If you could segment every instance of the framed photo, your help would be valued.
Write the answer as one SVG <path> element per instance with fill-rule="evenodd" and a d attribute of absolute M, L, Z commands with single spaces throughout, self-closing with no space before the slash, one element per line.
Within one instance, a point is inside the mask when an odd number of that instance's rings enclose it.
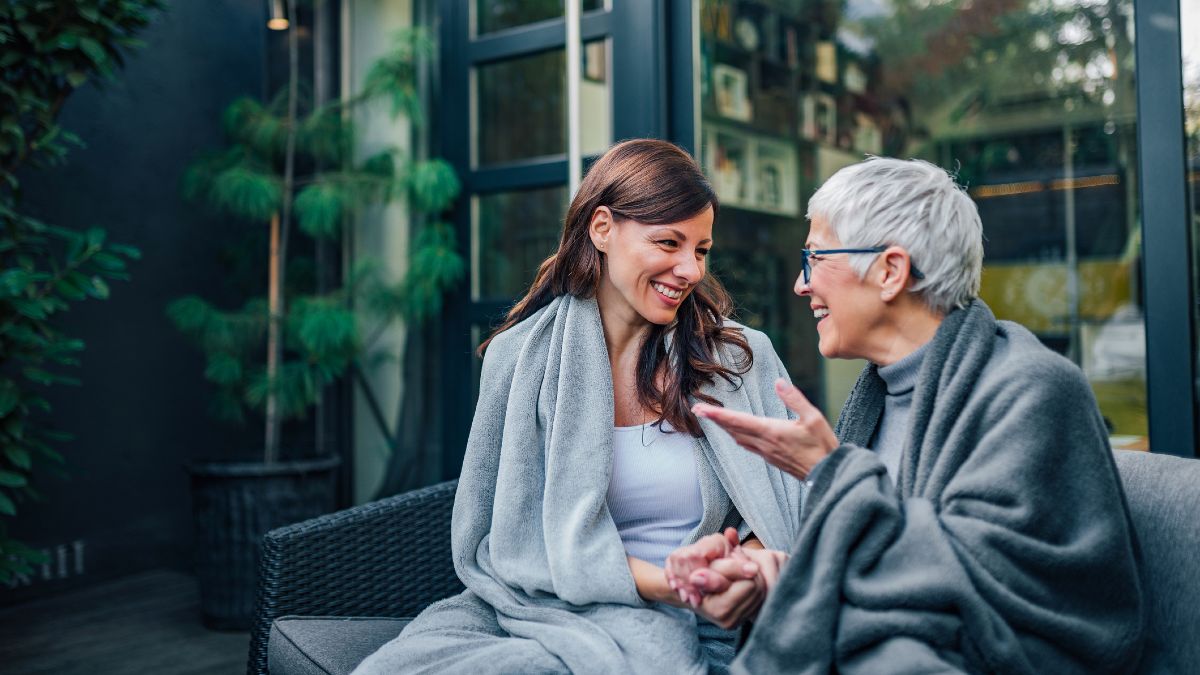
<path fill-rule="evenodd" d="M 714 125 L 707 125 L 702 151 L 704 169 L 709 178 L 723 205 L 740 206 L 744 207 L 751 202 L 749 186 L 752 146 L 750 137 L 743 133 Z"/>
<path fill-rule="evenodd" d="M 801 103 L 801 134 L 805 139 L 832 145 L 837 143 L 837 131 L 836 127 L 837 113 L 836 102 L 832 96 L 819 92 L 812 92 L 803 95 Z"/>
<path fill-rule="evenodd" d="M 873 119 L 867 114 L 859 112 L 855 116 L 854 147 L 865 154 L 878 155 L 882 154 L 883 139 L 881 131 Z"/>
<path fill-rule="evenodd" d="M 774 141 L 762 137 L 756 144 L 754 171 L 754 206 L 760 210 L 787 215 L 797 215 L 799 208 L 797 154 L 794 144 Z"/>
<path fill-rule="evenodd" d="M 717 113 L 722 116 L 735 120 L 746 122 L 750 121 L 752 117 L 752 106 L 748 96 L 748 77 L 745 71 L 726 64 L 715 64 L 712 69 L 712 83 Z"/>

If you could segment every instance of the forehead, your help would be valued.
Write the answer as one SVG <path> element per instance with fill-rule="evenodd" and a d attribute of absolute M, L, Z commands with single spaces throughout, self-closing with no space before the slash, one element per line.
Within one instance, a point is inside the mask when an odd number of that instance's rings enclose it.
<path fill-rule="evenodd" d="M 834 248 L 839 242 L 835 232 L 826 219 L 822 216 L 814 216 L 811 221 L 809 231 L 806 247 L 811 249 L 816 248 Z"/>
<path fill-rule="evenodd" d="M 667 228 L 679 231 L 690 240 L 703 240 L 712 238 L 714 219 L 712 206 L 706 206 L 704 210 L 686 219 L 670 223 L 647 225 L 647 227 L 658 228 Z"/>

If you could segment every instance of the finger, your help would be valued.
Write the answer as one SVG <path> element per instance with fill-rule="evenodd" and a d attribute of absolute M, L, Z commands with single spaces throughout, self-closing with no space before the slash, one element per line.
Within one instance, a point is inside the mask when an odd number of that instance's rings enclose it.
<path fill-rule="evenodd" d="M 712 563 L 710 567 L 711 571 L 726 577 L 731 580 L 746 580 L 753 579 L 758 576 L 760 569 L 759 565 L 755 562 L 730 558 L 723 558 Z"/>
<path fill-rule="evenodd" d="M 775 383 L 775 388 L 778 396 L 787 408 L 800 415 L 807 413 L 816 409 L 800 390 L 784 378 L 778 378 Z"/>
<path fill-rule="evenodd" d="M 761 429 L 763 419 L 750 414 L 698 403 L 693 409 L 697 416 L 712 420 L 728 432 L 737 431 L 743 433 L 754 433 Z"/>
<path fill-rule="evenodd" d="M 716 594 L 725 592 L 730 586 L 732 582 L 730 579 L 723 575 L 710 570 L 696 570 L 689 579 L 694 587 L 700 592 L 704 594 Z"/>
<path fill-rule="evenodd" d="M 729 543 L 730 547 L 737 548 L 740 543 L 740 539 L 738 535 L 738 531 L 732 527 L 727 527 L 724 532 L 725 539 Z"/>

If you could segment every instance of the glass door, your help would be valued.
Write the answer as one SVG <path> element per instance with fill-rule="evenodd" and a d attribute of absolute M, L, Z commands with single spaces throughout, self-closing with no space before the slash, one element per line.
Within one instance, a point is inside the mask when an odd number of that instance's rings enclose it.
<path fill-rule="evenodd" d="M 473 352 L 530 284 L 541 262 L 556 248 L 569 199 L 567 152 L 568 127 L 566 26 L 563 0 L 444 0 L 440 3 L 442 96 L 439 134 L 444 155 L 453 163 L 464 183 L 464 193 L 455 214 L 459 244 L 469 262 L 468 281 L 456 296 L 448 299 L 443 328 L 444 475 L 457 475 L 476 399 L 480 361 Z M 574 0 L 582 3 L 579 129 L 583 161 L 593 160 L 617 139 L 665 135 L 663 10 L 659 3 L 612 0 Z"/>

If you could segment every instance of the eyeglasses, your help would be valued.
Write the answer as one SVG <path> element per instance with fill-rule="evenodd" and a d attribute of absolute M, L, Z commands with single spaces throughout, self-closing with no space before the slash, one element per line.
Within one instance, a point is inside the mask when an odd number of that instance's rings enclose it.
<path fill-rule="evenodd" d="M 829 249 L 819 250 L 802 249 L 802 274 L 805 286 L 810 283 L 811 274 L 815 261 L 809 261 L 813 256 L 843 253 L 850 254 L 857 254 L 880 253 L 888 249 L 884 246 L 864 248 Z M 917 279 L 923 279 L 925 275 L 916 268 L 910 261 L 910 274 Z"/>

